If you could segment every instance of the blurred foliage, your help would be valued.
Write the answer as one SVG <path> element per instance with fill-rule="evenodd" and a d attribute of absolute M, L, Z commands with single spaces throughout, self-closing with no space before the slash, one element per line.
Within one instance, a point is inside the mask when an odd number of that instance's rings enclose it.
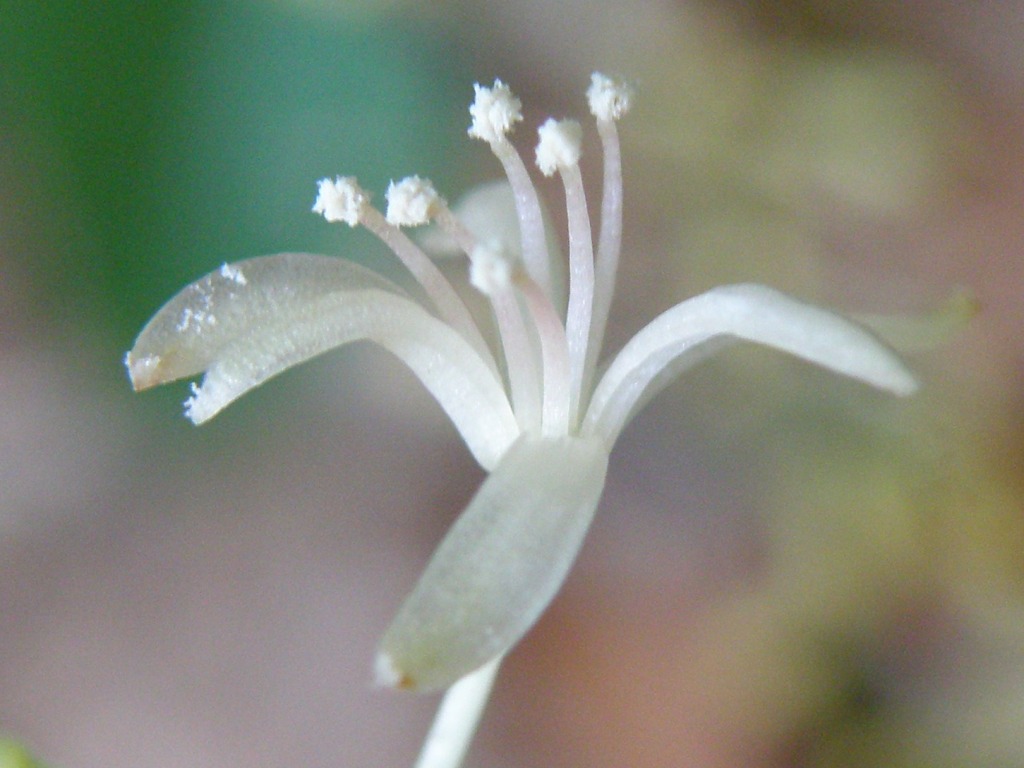
<path fill-rule="evenodd" d="M 30 753 L 20 744 L 11 740 L 0 737 L 0 768 L 45 768 L 44 764 L 34 759 Z"/>
<path fill-rule="evenodd" d="M 954 293 L 947 303 L 913 318 L 865 317 L 882 333 L 912 353 L 909 364 L 920 372 L 923 390 L 910 400 L 887 400 L 760 350 L 737 349 L 687 378 L 680 411 L 690 420 L 687 440 L 733 454 L 721 461 L 758 486 L 763 528 L 761 564 L 742 587 L 723 593 L 695 633 L 697 674 L 712 688 L 709 719 L 738 742 L 772 744 L 778 764 L 831 766 L 890 765 L 1012 765 L 1024 758 L 1019 726 L 1024 699 L 1020 670 L 1024 652 L 1024 503 L 1019 468 L 1014 469 L 1015 419 L 1006 383 L 986 376 L 985 352 L 962 337 L 980 309 L 968 293 Z M 641 53 L 643 88 L 635 118 L 623 127 L 625 147 L 640 147 L 643 184 L 628 186 L 629 203 L 648 227 L 626 233 L 627 254 L 654 250 L 663 304 L 724 282 L 761 281 L 812 299 L 841 294 L 847 309 L 885 307 L 893 278 L 872 261 L 853 286 L 836 290 L 833 246 L 837 232 L 926 215 L 954 195 L 955 183 L 979 156 L 960 96 L 933 66 L 884 41 L 844 36 L 838 27 L 807 23 L 793 37 L 754 37 L 727 23 L 662 26 L 659 41 Z M 912 281 L 899 292 L 917 310 L 928 306 Z M 659 448 L 670 451 L 678 437 L 672 433 Z"/>
<path fill-rule="evenodd" d="M 661 30 L 664 39 L 645 54 L 643 95 L 634 120 L 624 130 L 657 194 L 644 200 L 666 251 L 679 257 L 663 261 L 669 275 L 684 278 L 687 292 L 697 292 L 727 281 L 755 280 L 812 298 L 822 288 L 822 266 L 829 249 L 825 232 L 837 223 L 901 215 L 933 205 L 941 199 L 972 154 L 972 136 L 955 90 L 931 65 L 884 43 L 809 37 L 789 40 L 751 36 L 731 24 L 691 24 Z"/>
<path fill-rule="evenodd" d="M 1001 404 L 970 399 L 957 381 L 938 381 L 925 375 L 923 391 L 908 400 L 880 400 L 875 394 L 754 349 L 738 349 L 688 378 L 686 398 L 693 418 L 687 439 L 733 451 L 745 477 L 758 478 L 762 532 L 758 566 L 741 587 L 724 591 L 694 631 L 698 650 L 687 661 L 712 688 L 709 718 L 738 740 L 772 745 L 783 752 L 779 764 L 831 766 L 896 765 L 1013 765 L 1024 755 L 1018 715 L 1024 710 L 1021 662 L 1024 657 L 1024 508 L 1021 476 L 999 458 L 1007 448 L 1008 427 Z"/>

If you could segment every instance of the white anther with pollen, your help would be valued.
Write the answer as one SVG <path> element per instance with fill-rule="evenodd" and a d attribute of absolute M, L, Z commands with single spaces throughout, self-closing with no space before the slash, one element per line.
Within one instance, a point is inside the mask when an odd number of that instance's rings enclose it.
<path fill-rule="evenodd" d="M 488 88 L 474 83 L 475 99 L 469 110 L 473 121 L 467 133 L 472 137 L 492 143 L 503 141 L 516 123 L 522 120 L 521 103 L 514 95 L 509 87 L 499 80 L 495 80 L 494 87 Z"/>
<path fill-rule="evenodd" d="M 334 180 L 325 178 L 318 181 L 318 194 L 312 210 L 321 215 L 329 222 L 343 221 L 352 227 L 357 227 L 371 196 L 359 186 L 355 177 L 338 177 Z"/>
<path fill-rule="evenodd" d="M 630 109 L 634 91 L 632 87 L 623 82 L 614 80 L 608 76 L 594 72 L 591 77 L 591 84 L 587 91 L 587 95 L 590 111 L 598 120 L 607 121 L 617 120 L 624 116 Z"/>
<path fill-rule="evenodd" d="M 430 181 L 414 175 L 397 182 L 392 181 L 386 193 L 387 206 L 386 219 L 388 223 L 398 226 L 416 226 L 425 224 L 436 215 L 438 205 L 441 199 Z"/>
<path fill-rule="evenodd" d="M 536 161 L 539 168 L 545 176 L 551 176 L 558 170 L 576 166 L 580 160 L 582 139 L 582 127 L 576 120 L 548 120 L 538 128 L 539 142 L 536 149 Z"/>

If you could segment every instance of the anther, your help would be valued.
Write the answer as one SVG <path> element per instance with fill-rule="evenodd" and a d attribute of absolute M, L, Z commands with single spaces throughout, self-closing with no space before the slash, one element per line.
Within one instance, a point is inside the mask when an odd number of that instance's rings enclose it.
<path fill-rule="evenodd" d="M 624 82 L 615 80 L 600 73 L 595 72 L 591 76 L 591 84 L 587 92 L 587 96 L 591 113 L 599 120 L 608 121 L 618 120 L 628 112 L 631 106 L 634 89 Z"/>
<path fill-rule="evenodd" d="M 536 150 L 536 163 L 545 176 L 551 176 L 558 170 L 576 166 L 581 158 L 582 128 L 576 120 L 557 121 L 549 118 L 538 130 L 539 140 Z"/>
<path fill-rule="evenodd" d="M 469 110 L 472 120 L 468 133 L 472 137 L 481 139 L 491 144 L 504 140 L 516 123 L 522 120 L 521 103 L 507 86 L 499 80 L 495 80 L 494 86 L 490 89 L 474 83 L 475 99 Z"/>
<path fill-rule="evenodd" d="M 318 181 L 318 194 L 312 210 L 321 215 L 329 222 L 343 221 L 352 227 L 357 226 L 369 201 L 370 195 L 358 185 L 355 177 L 339 177 L 334 180 L 325 178 Z"/>
<path fill-rule="evenodd" d="M 498 244 L 476 245 L 470 256 L 470 271 L 469 275 L 470 283 L 485 295 L 491 297 L 508 288 L 512 285 L 515 267 L 510 257 Z"/>
<path fill-rule="evenodd" d="M 398 226 L 416 226 L 428 223 L 430 219 L 437 215 L 439 205 L 443 202 L 430 181 L 416 176 L 410 176 L 398 182 L 392 181 L 386 193 L 387 206 L 386 217 L 388 223 Z"/>

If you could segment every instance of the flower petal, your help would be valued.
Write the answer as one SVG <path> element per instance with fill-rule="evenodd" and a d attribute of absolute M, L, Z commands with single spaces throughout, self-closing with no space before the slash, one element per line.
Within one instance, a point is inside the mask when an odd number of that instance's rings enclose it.
<path fill-rule="evenodd" d="M 305 253 L 283 253 L 226 264 L 185 288 L 164 305 L 142 330 L 126 360 L 132 386 L 138 390 L 201 373 L 220 356 L 222 350 L 261 323 L 273 324 L 284 318 L 291 309 L 330 292 L 374 288 L 402 294 L 401 289 L 375 273 L 344 259 Z"/>
<path fill-rule="evenodd" d="M 590 524 L 604 485 L 608 454 L 600 440 L 570 437 L 545 439 L 524 435 L 512 446 L 442 542 L 420 580 L 382 640 L 377 662 L 378 677 L 383 684 L 424 691 L 443 688 L 509 650 L 533 625 L 562 585 Z"/>
<path fill-rule="evenodd" d="M 204 381 L 187 403 L 187 415 L 197 424 L 208 420 L 235 399 L 285 369 L 338 346 L 362 339 L 373 340 L 391 351 L 413 370 L 453 421 L 479 462 L 486 468 L 493 467 L 518 435 L 518 428 L 502 384 L 463 337 L 381 277 L 343 260 L 306 254 L 281 254 L 228 265 L 189 286 L 159 311 L 142 332 L 126 360 L 134 387 L 139 389 L 205 371 Z"/>
<path fill-rule="evenodd" d="M 767 345 L 898 395 L 910 395 L 917 387 L 916 381 L 896 355 L 866 329 L 831 312 L 804 303 L 762 285 L 743 284 L 716 288 L 679 304 L 656 318 L 636 335 L 616 356 L 593 393 L 581 433 L 602 436 L 609 447 L 636 410 L 670 381 L 670 376 L 701 360 L 731 338 Z"/>

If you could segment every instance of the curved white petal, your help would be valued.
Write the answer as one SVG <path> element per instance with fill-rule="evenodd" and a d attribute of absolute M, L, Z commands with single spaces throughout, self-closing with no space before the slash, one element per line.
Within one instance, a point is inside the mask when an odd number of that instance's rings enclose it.
<path fill-rule="evenodd" d="M 187 404 L 189 418 L 198 424 L 207 420 L 244 393 L 291 366 L 346 343 L 364 339 L 383 345 L 412 369 L 450 417 L 480 464 L 491 469 L 518 435 L 518 428 L 502 384 L 462 336 L 375 274 L 339 259 L 301 254 L 284 254 L 250 260 L 222 268 L 185 289 L 165 306 L 144 329 L 126 360 L 136 390 L 205 371 L 203 381 Z"/>
<path fill-rule="evenodd" d="M 201 373 L 218 358 L 222 349 L 261 324 L 273 324 L 294 308 L 331 292 L 373 288 L 404 295 L 400 288 L 377 274 L 344 259 L 305 253 L 283 253 L 226 264 L 183 289 L 164 305 L 141 331 L 125 360 L 132 385 L 138 390 Z"/>
<path fill-rule="evenodd" d="M 901 396 L 915 391 L 917 383 L 898 357 L 869 331 L 833 313 L 799 301 L 762 285 L 745 284 L 719 287 L 681 303 L 656 318 L 629 341 L 612 362 L 593 393 L 581 433 L 588 435 L 601 435 L 610 447 L 635 410 L 670 380 L 666 373 L 677 374 L 719 348 L 707 342 L 737 339 L 764 344 Z"/>
<path fill-rule="evenodd" d="M 524 435 L 513 445 L 442 542 L 420 580 L 382 640 L 377 663 L 378 677 L 382 683 L 404 688 L 428 690 L 443 688 L 509 650 L 533 625 L 562 585 L 590 524 L 604 485 L 608 454 L 600 440 L 571 437 L 546 439 Z"/>

